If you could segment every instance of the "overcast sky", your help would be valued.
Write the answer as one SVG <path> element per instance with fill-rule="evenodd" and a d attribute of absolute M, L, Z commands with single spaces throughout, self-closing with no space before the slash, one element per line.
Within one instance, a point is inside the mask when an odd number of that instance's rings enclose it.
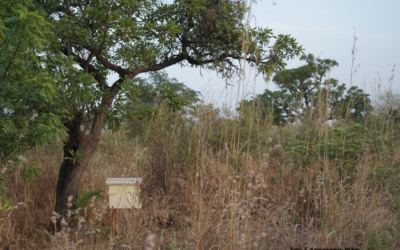
<path fill-rule="evenodd" d="M 354 30 L 357 38 L 356 45 L 355 66 L 360 65 L 354 77 L 352 83 L 372 94 L 376 92 L 380 81 L 384 90 L 389 88 L 388 78 L 392 75 L 393 66 L 400 61 L 400 0 L 387 0 L 381 1 L 369 0 L 274 0 L 275 6 L 271 0 L 264 0 L 252 5 L 253 18 L 250 26 L 270 27 L 275 34 L 291 34 L 304 48 L 306 53 L 311 53 L 323 59 L 327 58 L 336 60 L 340 65 L 331 72 L 330 76 L 338 79 L 340 83 L 350 84 L 350 76 L 352 61 L 352 53 Z M 221 103 L 225 102 L 227 93 L 231 100 L 236 99 L 237 91 L 237 86 L 225 89 L 225 79 L 220 79 L 212 72 L 202 71 L 203 77 L 198 69 L 174 66 L 167 69 L 169 76 L 174 77 L 191 88 L 202 92 L 206 100 Z M 252 93 L 262 93 L 266 88 L 275 89 L 274 84 L 265 82 L 261 77 L 248 76 L 245 90 L 241 90 L 247 97 Z M 288 69 L 300 66 L 304 63 L 298 60 L 288 61 Z M 392 86 L 396 91 L 400 91 L 400 82 L 399 77 L 395 77 Z"/>

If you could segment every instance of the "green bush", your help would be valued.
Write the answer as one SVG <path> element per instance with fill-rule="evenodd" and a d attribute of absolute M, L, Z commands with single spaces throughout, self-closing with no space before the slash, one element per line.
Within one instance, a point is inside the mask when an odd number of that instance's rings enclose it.
<path fill-rule="evenodd" d="M 78 215 L 85 218 L 86 220 L 90 215 L 90 214 L 93 209 L 94 208 L 90 206 L 95 200 L 95 199 L 99 200 L 98 199 L 102 200 L 104 191 L 100 189 L 95 189 L 97 190 L 89 191 L 81 190 L 81 193 L 79 197 L 73 203 L 74 207 L 79 209 L 79 211 Z"/>

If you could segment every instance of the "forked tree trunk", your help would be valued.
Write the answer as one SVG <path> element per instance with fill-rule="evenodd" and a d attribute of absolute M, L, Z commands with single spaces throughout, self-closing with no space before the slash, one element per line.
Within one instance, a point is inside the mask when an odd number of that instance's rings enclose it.
<path fill-rule="evenodd" d="M 82 175 L 100 140 L 100 136 L 89 136 L 80 131 L 79 126 L 76 131 L 70 131 L 70 137 L 68 142 L 64 146 L 64 158 L 59 171 L 58 181 L 56 189 L 56 201 L 55 212 L 67 219 L 67 213 L 68 209 L 73 209 L 75 208 L 70 206 L 69 197 L 72 196 L 70 201 L 75 201 L 78 195 L 80 188 L 80 184 Z"/>
<path fill-rule="evenodd" d="M 84 120 L 84 114 L 82 111 L 76 113 L 74 119 L 65 121 L 64 123 L 68 130 L 69 138 L 63 147 L 64 155 L 63 161 L 60 167 L 58 180 L 56 190 L 56 199 L 55 212 L 61 216 L 57 221 L 57 229 L 61 227 L 60 223 L 63 217 L 69 224 L 68 217 L 68 210 L 74 209 L 74 206 L 68 206 L 77 199 L 80 188 L 80 184 L 82 175 L 95 151 L 98 144 L 101 138 L 101 134 L 104 121 L 105 118 L 110 109 L 115 96 L 119 90 L 118 84 L 116 87 L 110 89 L 108 96 L 103 99 L 97 112 L 94 116 L 90 131 L 88 134 L 83 131 L 81 126 Z M 72 199 L 69 201 L 69 196 Z M 50 229 L 54 229 L 52 226 Z"/>

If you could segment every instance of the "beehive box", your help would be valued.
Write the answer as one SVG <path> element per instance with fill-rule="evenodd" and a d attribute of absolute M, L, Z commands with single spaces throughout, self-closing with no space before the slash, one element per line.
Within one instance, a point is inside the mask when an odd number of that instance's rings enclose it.
<path fill-rule="evenodd" d="M 108 187 L 109 203 L 109 208 L 120 209 L 129 209 L 134 208 L 141 209 L 142 205 L 139 199 L 140 190 L 139 186 L 142 180 L 141 178 L 109 178 L 105 181 Z"/>

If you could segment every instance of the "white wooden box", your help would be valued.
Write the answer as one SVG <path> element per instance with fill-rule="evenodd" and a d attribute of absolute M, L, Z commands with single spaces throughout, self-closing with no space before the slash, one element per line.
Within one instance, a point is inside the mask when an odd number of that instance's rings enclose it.
<path fill-rule="evenodd" d="M 140 190 L 139 186 L 142 180 L 141 178 L 109 178 L 105 181 L 108 187 L 109 203 L 109 208 L 120 209 L 126 209 L 137 208 L 139 209 L 143 206 L 139 199 Z"/>

